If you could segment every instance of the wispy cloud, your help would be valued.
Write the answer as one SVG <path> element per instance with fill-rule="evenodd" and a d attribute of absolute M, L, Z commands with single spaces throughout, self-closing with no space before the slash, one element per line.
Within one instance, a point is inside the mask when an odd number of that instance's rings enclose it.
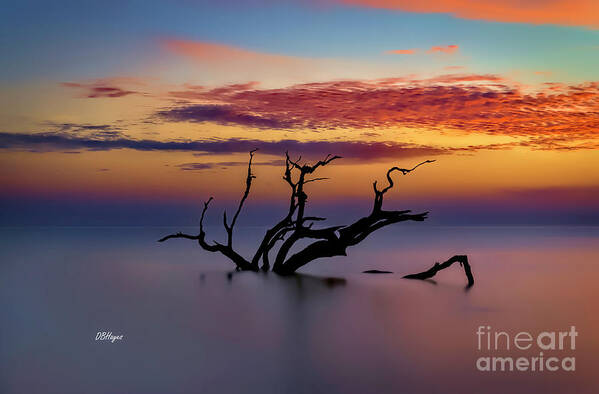
<path fill-rule="evenodd" d="M 217 168 L 222 168 L 242 166 L 247 166 L 249 162 L 245 161 L 228 161 L 224 162 L 201 162 L 183 163 L 176 166 L 182 170 L 187 171 L 196 171 L 212 169 Z M 252 165 L 257 166 L 280 166 L 284 165 L 285 161 L 283 160 L 272 160 L 270 161 L 261 161 L 253 162 Z"/>
<path fill-rule="evenodd" d="M 401 158 L 450 154 L 454 150 L 416 144 L 395 142 L 339 141 L 300 141 L 291 139 L 276 141 L 271 141 L 240 139 L 168 141 L 147 140 L 138 140 L 125 137 L 105 139 L 90 138 L 67 135 L 60 133 L 40 133 L 32 134 L 10 133 L 0 133 L 0 149 L 16 149 L 40 152 L 84 149 L 96 151 L 120 149 L 129 149 L 141 151 L 167 151 L 198 152 L 214 154 L 242 153 L 257 148 L 264 154 L 281 156 L 287 150 L 294 154 L 298 154 L 308 158 L 318 158 L 330 153 L 339 154 L 350 160 L 359 161 L 365 160 L 370 161 L 388 158 Z"/>
<path fill-rule="evenodd" d="M 122 129 L 116 125 L 102 124 L 78 123 L 64 122 L 66 123 L 49 122 L 45 122 L 41 124 L 48 130 L 52 130 L 52 132 L 62 136 L 83 137 L 91 139 L 99 139 L 101 140 L 118 138 L 124 136 Z"/>
<path fill-rule="evenodd" d="M 478 19 L 497 22 L 513 22 L 539 24 L 553 24 L 573 26 L 584 26 L 594 28 L 599 28 L 599 3 L 595 0 L 545 0 L 525 1 L 503 0 L 479 0 L 475 1 L 453 0 L 427 0 L 423 1 L 401 0 L 334 0 L 340 3 L 367 7 L 427 13 L 447 13 L 463 19 Z"/>
<path fill-rule="evenodd" d="M 141 92 L 125 89 L 115 85 L 112 85 L 110 81 L 102 80 L 82 83 L 78 82 L 64 82 L 60 84 L 64 87 L 77 89 L 82 93 L 83 97 L 90 98 L 118 98 L 134 94 L 138 94 Z"/>
<path fill-rule="evenodd" d="M 200 62 L 224 63 L 234 61 L 238 61 L 254 63 L 276 64 L 282 66 L 287 66 L 302 60 L 302 58 L 268 53 L 250 50 L 225 44 L 201 41 L 180 39 L 170 38 L 172 39 L 163 39 L 160 41 L 163 47 L 169 51 L 176 54 L 181 55 Z"/>
<path fill-rule="evenodd" d="M 439 53 L 448 54 L 452 54 L 456 53 L 459 49 L 459 45 L 447 45 L 443 46 L 433 46 L 424 53 L 430 54 Z M 384 52 L 385 54 L 406 55 L 413 55 L 422 51 L 420 50 L 422 49 L 415 48 L 411 49 L 405 49 L 389 50 Z"/>
<path fill-rule="evenodd" d="M 384 68 L 391 69 L 391 65 L 385 65 L 376 60 L 357 60 L 350 57 L 339 56 L 334 50 L 330 56 L 310 56 L 294 54 L 292 46 L 288 49 L 289 53 L 270 52 L 253 48 L 234 46 L 223 43 L 177 38 L 161 38 L 158 42 L 166 57 L 173 60 L 182 67 L 190 67 L 199 77 L 203 73 L 211 74 L 209 79 L 203 79 L 212 85 L 235 81 L 242 82 L 259 80 L 272 86 L 279 86 L 300 81 L 306 81 L 354 78 L 365 75 L 384 75 Z M 421 49 L 391 49 L 380 53 L 390 55 L 413 55 L 427 52 Z"/>
<path fill-rule="evenodd" d="M 517 147 L 523 147 L 539 150 L 574 150 L 599 148 L 599 142 L 573 144 L 569 136 L 532 136 L 526 139 L 512 142 L 463 146 L 438 146 L 390 141 L 358 141 L 322 140 L 302 141 L 291 139 L 272 141 L 232 138 L 226 139 L 184 140 L 163 141 L 146 139 L 135 139 L 124 136 L 90 137 L 57 132 L 27 134 L 23 133 L 0 133 L 0 149 L 9 150 L 22 150 L 38 153 L 51 152 L 78 153 L 83 150 L 96 151 L 106 151 L 120 149 L 128 149 L 140 151 L 157 151 L 190 152 L 199 157 L 237 153 L 245 153 L 257 147 L 261 153 L 268 155 L 281 156 L 286 150 L 295 155 L 300 155 L 306 159 L 317 159 L 331 153 L 343 156 L 348 163 L 369 162 L 392 159 L 400 159 L 418 157 L 430 157 L 442 155 L 471 153 L 483 150 L 507 150 Z M 247 162 L 226 161 L 228 162 L 202 162 L 181 164 L 179 168 L 186 170 L 199 170 L 213 168 L 217 166 L 226 167 L 241 165 Z M 258 162 L 258 165 L 278 165 L 278 160 L 267 162 Z M 367 136 L 375 136 L 369 132 Z"/>
<path fill-rule="evenodd" d="M 235 124 L 258 128 L 271 129 L 285 129 L 294 127 L 293 121 L 288 121 L 281 117 L 277 118 L 271 118 L 238 111 L 233 105 L 190 105 L 170 109 L 158 112 L 157 115 L 162 118 L 167 120 L 176 121 L 211 122 L 226 125 Z"/>
<path fill-rule="evenodd" d="M 418 50 L 419 49 L 400 49 L 396 50 L 390 50 L 385 52 L 385 54 L 394 54 L 407 55 L 411 55 L 415 54 Z"/>

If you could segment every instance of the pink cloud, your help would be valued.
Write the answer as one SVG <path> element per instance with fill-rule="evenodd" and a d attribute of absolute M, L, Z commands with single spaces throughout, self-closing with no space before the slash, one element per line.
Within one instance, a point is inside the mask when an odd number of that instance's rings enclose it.
<path fill-rule="evenodd" d="M 446 46 L 433 46 L 426 52 L 429 53 L 438 53 L 453 54 L 458 51 L 459 47 L 458 45 L 448 45 Z"/>
<path fill-rule="evenodd" d="M 444 70 L 452 71 L 457 70 L 463 70 L 467 68 L 464 66 L 447 66 L 443 68 L 445 69 Z"/>
<path fill-rule="evenodd" d="M 445 46 L 433 46 L 425 52 L 429 54 L 437 53 L 452 54 L 458 51 L 460 46 L 456 45 L 447 45 Z M 421 50 L 419 49 L 400 49 L 398 50 L 390 50 L 383 52 L 386 54 L 392 54 L 411 55 L 415 54 Z"/>
<path fill-rule="evenodd" d="M 400 49 L 398 50 L 390 50 L 385 52 L 385 54 L 395 54 L 410 55 L 414 54 L 419 50 L 415 49 Z"/>

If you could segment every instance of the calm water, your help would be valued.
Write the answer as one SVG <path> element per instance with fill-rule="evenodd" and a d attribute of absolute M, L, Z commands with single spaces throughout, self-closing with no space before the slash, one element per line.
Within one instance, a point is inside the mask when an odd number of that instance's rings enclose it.
<path fill-rule="evenodd" d="M 304 275 L 288 278 L 243 272 L 226 279 L 231 265 L 217 255 L 206 253 L 190 241 L 174 240 L 164 245 L 153 242 L 173 228 L 3 228 L 0 239 L 0 393 L 364 393 L 433 392 L 497 393 L 516 392 L 599 393 L 598 365 L 599 345 L 599 300 L 597 288 L 599 277 L 599 228 L 460 228 L 401 225 L 381 232 L 351 250 L 348 257 L 313 262 L 302 270 Z M 477 350 L 476 327 L 483 325 L 512 333 L 568 330 L 574 324 L 579 334 L 575 350 L 545 351 L 545 356 L 576 356 L 576 372 L 477 372 L 475 362 L 483 353 Z M 427 269 L 435 261 L 444 260 L 455 254 L 468 254 L 477 283 L 469 292 L 463 291 L 466 279 L 458 265 L 442 272 L 431 282 L 401 280 L 400 275 Z M 248 250 L 263 229 L 245 228 L 238 237 L 241 250 Z M 98 330 L 125 335 L 123 340 L 113 344 L 94 340 Z M 360 272 L 372 268 L 392 270 L 394 275 L 367 275 Z M 507 350 L 487 354 L 495 356 L 519 356 L 527 352 Z"/>

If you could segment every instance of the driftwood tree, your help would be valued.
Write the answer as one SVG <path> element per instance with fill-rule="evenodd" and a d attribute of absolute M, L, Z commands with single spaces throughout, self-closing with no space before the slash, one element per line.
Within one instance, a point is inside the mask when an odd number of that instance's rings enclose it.
<path fill-rule="evenodd" d="M 225 243 L 207 241 L 203 222 L 213 196 L 209 198 L 204 204 L 199 223 L 199 234 L 195 235 L 180 233 L 164 236 L 159 242 L 174 238 L 183 238 L 197 241 L 204 250 L 211 252 L 219 252 L 229 258 L 235 265 L 237 270 L 264 271 L 271 270 L 282 275 L 289 275 L 310 262 L 320 258 L 346 255 L 348 247 L 358 244 L 375 231 L 389 225 L 404 221 L 422 221 L 426 219 L 428 212 L 412 214 L 410 210 L 395 211 L 383 210 L 384 195 L 395 185 L 391 175 L 397 172 L 405 176 L 424 164 L 435 162 L 433 160 L 426 160 L 409 169 L 393 167 L 386 172 L 387 186 L 380 189 L 376 180 L 373 184 L 374 198 L 371 213 L 349 225 L 313 228 L 314 223 L 326 220 L 326 218 L 306 215 L 306 206 L 307 200 L 306 185 L 328 178 L 314 177 L 315 171 L 342 157 L 330 155 L 312 165 L 305 163 L 300 165 L 301 157 L 294 161 L 286 151 L 284 179 L 290 189 L 289 205 L 286 216 L 267 231 L 251 259 L 247 259 L 235 251 L 233 247 L 234 228 L 242 208 L 250 193 L 252 182 L 255 177 L 252 172 L 252 162 L 257 148 L 250 152 L 244 193 L 232 218 L 228 219 L 226 210 L 223 214 L 223 223 L 227 236 Z M 410 277 L 417 279 L 426 279 L 432 276 L 439 270 L 447 267 L 456 261 L 464 263 L 470 273 L 465 256 L 455 256 L 442 265 L 437 264 L 430 270 Z M 298 241 L 307 239 L 314 240 L 298 252 L 290 254 L 291 249 Z M 275 256 L 271 264 L 271 251 Z M 468 277 L 470 283 L 471 273 Z"/>

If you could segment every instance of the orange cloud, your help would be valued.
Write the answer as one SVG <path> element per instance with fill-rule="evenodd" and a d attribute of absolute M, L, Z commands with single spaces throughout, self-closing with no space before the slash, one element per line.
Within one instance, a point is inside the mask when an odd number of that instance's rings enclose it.
<path fill-rule="evenodd" d="M 302 60 L 301 58 L 252 51 L 232 46 L 207 42 L 176 39 L 167 39 L 162 41 L 163 46 L 168 50 L 172 52 L 201 62 L 208 63 L 244 62 L 255 63 L 272 64 L 280 66 L 287 66 Z"/>
<path fill-rule="evenodd" d="M 351 80 L 301 84 L 275 89 L 258 89 L 255 84 L 248 87 L 237 85 L 208 90 L 200 88 L 170 93 L 175 97 L 191 100 L 188 104 L 162 110 L 157 114 L 160 118 L 171 121 L 211 122 L 226 125 L 232 124 L 264 129 L 352 129 L 361 130 L 375 128 L 408 127 L 446 130 L 451 129 L 475 133 L 529 137 L 529 146 L 564 150 L 575 142 L 599 139 L 599 82 L 571 86 L 547 85 L 547 89 L 534 93 L 528 93 L 509 85 L 505 79 L 498 75 L 452 74 L 422 80 L 399 78 L 365 81 Z"/>
<path fill-rule="evenodd" d="M 401 49 L 399 50 L 391 50 L 384 52 L 387 54 L 398 54 L 411 55 L 416 53 L 417 51 L 417 49 Z"/>
<path fill-rule="evenodd" d="M 459 47 L 458 45 L 449 45 L 445 46 L 434 46 L 430 48 L 427 52 L 428 53 L 441 53 L 452 54 L 458 51 Z"/>
<path fill-rule="evenodd" d="M 418 1 L 408 0 L 335 0 L 341 3 L 376 8 L 393 9 L 411 12 L 434 13 L 448 13 L 460 18 L 484 20 L 498 22 L 510 22 L 540 24 L 553 24 L 573 26 L 584 26 L 592 28 L 599 28 L 599 0 L 544 0 L 526 1 L 504 0 L 479 0 L 475 1 L 459 0 L 422 0 Z"/>

